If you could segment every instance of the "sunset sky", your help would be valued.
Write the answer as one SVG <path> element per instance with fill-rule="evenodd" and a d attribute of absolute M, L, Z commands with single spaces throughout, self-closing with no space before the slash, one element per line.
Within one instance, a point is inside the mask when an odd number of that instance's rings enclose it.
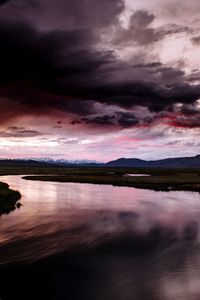
<path fill-rule="evenodd" d="M 42 0 L 12 0 L 0 2 L 0 158 L 45 157 L 72 159 L 92 159 L 100 161 L 107 161 L 121 157 L 135 157 L 143 159 L 155 159 L 180 156 L 192 156 L 200 153 L 200 0 L 194 0 Z"/>

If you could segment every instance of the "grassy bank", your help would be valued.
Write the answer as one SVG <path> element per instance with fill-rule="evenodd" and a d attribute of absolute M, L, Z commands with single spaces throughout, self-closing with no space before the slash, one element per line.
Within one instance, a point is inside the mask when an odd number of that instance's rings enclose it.
<path fill-rule="evenodd" d="M 62 182 L 90 183 L 99 184 L 109 184 L 117 186 L 123 186 L 140 188 L 147 189 L 151 189 L 159 191 L 182 190 L 200 192 L 200 174 L 199 170 L 160 170 L 146 170 L 126 169 L 122 168 L 102 169 L 97 170 L 83 169 L 84 170 L 78 169 L 74 170 L 74 169 L 69 170 L 64 174 L 39 175 L 33 176 L 25 176 L 22 178 L 29 180 L 51 181 Z M 151 176 L 143 176 L 139 177 L 133 176 L 129 177 L 123 175 L 128 174 L 132 174 L 137 173 L 148 174 Z"/>
<path fill-rule="evenodd" d="M 4 214 L 5 213 L 7 214 L 12 211 L 16 209 L 17 203 L 21 197 L 20 193 L 18 191 L 14 191 L 8 188 L 10 187 L 5 183 L 0 182 L 0 215 Z"/>
<path fill-rule="evenodd" d="M 0 165 L 0 175 L 24 175 L 24 179 L 31 180 L 65 182 L 89 183 L 100 184 L 109 184 L 119 186 L 123 186 L 158 190 L 163 191 L 176 190 L 180 190 L 200 192 L 200 169 L 153 169 L 131 168 L 100 167 L 86 167 L 82 168 L 78 167 L 68 167 L 48 165 L 42 166 L 37 164 L 32 166 L 22 165 L 18 166 L 12 165 Z M 136 173 L 145 174 L 151 175 L 147 177 L 126 177 L 125 174 L 138 174 Z"/>

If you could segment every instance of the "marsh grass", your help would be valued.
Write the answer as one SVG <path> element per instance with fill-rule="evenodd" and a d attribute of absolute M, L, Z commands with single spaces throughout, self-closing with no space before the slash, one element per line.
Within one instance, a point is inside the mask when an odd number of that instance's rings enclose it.
<path fill-rule="evenodd" d="M 9 186 L 5 183 L 0 182 L 0 215 L 4 214 L 8 214 L 9 213 L 17 208 L 17 204 L 19 200 L 21 197 L 20 193 L 17 191 L 16 191 L 9 189 Z"/>
<path fill-rule="evenodd" d="M 59 171 L 58 174 L 54 174 L 48 175 L 42 174 L 34 176 L 25 176 L 22 178 L 29 180 L 51 181 L 62 182 L 90 183 L 97 184 L 109 184 L 117 186 L 123 186 L 139 188 L 147 189 L 151 189 L 159 191 L 182 190 L 195 191 L 200 192 L 200 179 L 199 170 L 165 170 L 167 169 L 151 170 L 143 169 L 141 170 L 128 168 L 100 168 L 98 169 L 71 169 Z M 123 176 L 126 174 L 132 174 L 136 173 L 147 174 L 151 176 Z"/>
<path fill-rule="evenodd" d="M 200 192 L 200 169 L 167 169 L 161 168 L 157 169 L 137 168 L 131 168 L 99 167 L 68 167 L 47 165 L 39 167 L 38 164 L 35 166 L 11 166 L 1 166 L 0 171 L 0 175 L 23 175 L 23 179 L 32 180 L 66 182 L 88 183 L 99 184 L 109 184 L 117 186 L 124 186 L 155 190 L 159 191 L 182 190 L 193 191 Z M 126 174 L 147 174 L 151 176 L 123 176 Z"/>

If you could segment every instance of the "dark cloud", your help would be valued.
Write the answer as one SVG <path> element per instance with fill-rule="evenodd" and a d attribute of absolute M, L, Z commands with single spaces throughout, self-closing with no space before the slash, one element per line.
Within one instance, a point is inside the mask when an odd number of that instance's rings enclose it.
<path fill-rule="evenodd" d="M 198 103 L 196 103 L 192 105 L 184 104 L 180 106 L 176 106 L 170 111 L 163 112 L 163 113 L 156 117 L 159 119 L 159 117 L 164 118 L 165 118 L 167 123 L 171 126 L 186 128 L 196 128 L 200 127 L 200 109 L 198 105 Z"/>
<path fill-rule="evenodd" d="M 103 1 L 95 0 L 56 0 L 31 0 L 27 1 L 21 0 L 14 0 L 4 6 L 0 12 L 0 17 L 13 20 L 25 20 L 31 22 L 38 28 L 47 30 L 56 28 L 63 29 L 86 28 L 90 28 L 99 29 L 104 28 L 118 21 L 118 15 L 123 11 L 125 6 L 123 0 L 101 0 Z"/>
<path fill-rule="evenodd" d="M 64 31 L 54 31 L 42 33 L 35 30 L 34 28 L 27 24 L 21 23 L 17 24 L 13 23 L 0 23 L 0 40 L 4 42 L 0 46 L 1 71 L 0 76 L 0 82 L 21 81 L 22 79 L 26 83 L 33 84 L 37 81 L 46 81 L 57 78 L 61 79 L 67 77 L 68 73 L 71 76 L 77 73 L 89 73 L 95 69 L 105 61 L 103 54 L 88 48 L 94 40 L 92 33 L 84 30 Z"/>
<path fill-rule="evenodd" d="M 114 114 L 110 115 L 104 115 L 93 117 L 86 118 L 82 118 L 81 121 L 87 124 L 93 124 L 99 126 L 110 126 L 108 125 L 117 126 L 124 128 L 133 127 L 141 124 L 146 121 L 144 120 L 142 120 L 136 117 L 133 113 L 125 112 L 115 112 Z"/>
<path fill-rule="evenodd" d="M 84 30 L 65 31 L 57 31 L 42 33 L 37 31 L 29 25 L 24 23 L 14 24 L 4 22 L 0 24 L 0 40 L 4 41 L 0 46 L 0 61 L 1 65 L 0 82 L 0 95 L 8 98 L 26 107 L 26 113 L 29 109 L 34 115 L 34 111 L 44 112 L 48 113 L 50 109 L 57 109 L 63 111 L 69 111 L 81 114 L 87 113 L 93 108 L 87 101 L 82 104 L 77 99 L 71 100 L 70 98 L 77 89 L 77 83 L 81 87 L 87 77 L 90 81 L 90 77 L 95 75 L 99 67 L 110 62 L 112 58 L 110 51 L 106 52 L 100 52 L 93 49 L 92 44 L 94 41 L 92 33 Z M 15 113 L 20 113 L 20 110 Z"/>
<path fill-rule="evenodd" d="M 117 122 L 119 126 L 124 127 L 130 127 L 138 125 L 140 122 L 140 121 L 133 113 L 123 112 L 118 112 L 117 115 Z"/>
<path fill-rule="evenodd" d="M 195 128 L 199 128 L 200 126 L 200 114 L 195 116 L 190 117 L 178 116 L 174 116 L 174 120 L 169 120 L 168 124 L 171 126 L 179 127 L 184 128 L 191 128 L 189 129 Z"/>
<path fill-rule="evenodd" d="M 134 12 L 130 19 L 128 29 L 119 27 L 118 19 L 125 6 L 121 0 L 113 0 L 93 1 L 89 0 L 61 1 L 46 0 L 36 1 L 18 1 L 13 0 L 0 8 L 0 15 L 4 16 L 0 22 L 0 63 L 1 67 L 0 78 L 0 103 L 5 112 L 0 114 L 1 122 L 25 115 L 46 115 L 58 117 L 59 111 L 73 115 L 73 125 L 82 122 L 89 124 L 104 125 L 112 125 L 122 127 L 138 126 L 143 120 L 138 119 L 130 110 L 137 106 L 143 106 L 148 108 L 151 113 L 158 114 L 164 112 L 176 103 L 182 103 L 186 105 L 193 105 L 200 97 L 200 85 L 192 85 L 189 79 L 181 69 L 164 65 L 159 61 L 138 63 L 131 61 L 127 63 L 121 61 L 115 52 L 99 45 L 101 41 L 101 33 L 110 26 L 115 26 L 119 31 L 115 40 L 115 44 L 122 45 L 133 41 L 143 47 L 169 35 L 189 31 L 188 26 L 170 25 L 165 28 L 153 29 L 153 23 L 156 17 L 153 13 L 143 10 Z M 115 106 L 111 111 L 100 112 L 97 103 L 101 103 L 105 107 Z M 116 113 L 117 107 L 125 109 L 125 113 Z M 149 119 L 145 121 L 150 124 L 152 120 Z M 13 109 L 8 109 L 8 104 Z"/>
<path fill-rule="evenodd" d="M 104 116 L 99 116 L 88 118 L 83 118 L 80 120 L 88 124 L 93 124 L 102 126 L 113 125 L 115 124 L 115 116 L 113 115 L 102 115 Z"/>
<path fill-rule="evenodd" d="M 155 69 L 156 68 L 162 67 L 162 63 L 160 62 L 150 62 L 152 63 L 143 64 L 145 63 L 137 64 L 136 64 L 131 67 L 138 68 L 146 68 L 144 69 L 148 68 L 151 69 L 151 68 Z"/>
<path fill-rule="evenodd" d="M 0 0 L 0 6 L 10 1 L 11 0 Z"/>
<path fill-rule="evenodd" d="M 121 27 L 119 27 L 117 31 L 117 35 L 114 42 L 119 45 L 121 44 L 121 45 L 133 43 L 137 43 L 141 45 L 146 45 L 150 44 L 155 40 L 155 36 L 154 29 L 149 27 L 149 26 L 153 21 L 155 17 L 153 14 L 148 12 L 148 11 L 141 10 L 133 13 L 131 17 L 129 22 L 128 29 Z"/>
<path fill-rule="evenodd" d="M 173 126 L 173 127 L 177 127 L 189 129 L 198 128 L 200 127 L 200 108 L 199 108 L 197 103 L 196 103 L 192 105 L 184 104 L 180 106 L 181 105 L 176 105 L 168 108 L 167 110 L 163 111 L 157 113 L 152 115 L 149 119 L 149 125 L 154 123 Z"/>
<path fill-rule="evenodd" d="M 192 103 L 199 99 L 200 93 L 200 85 L 192 86 L 188 84 L 184 83 L 180 83 L 175 85 L 169 86 L 164 86 L 153 83 L 154 82 L 134 81 L 136 82 L 114 83 L 109 83 L 93 87 L 86 88 L 78 91 L 82 93 L 82 94 L 107 104 L 114 104 L 120 106 L 124 108 L 130 108 L 136 105 L 146 106 L 152 111 L 157 111 L 165 109 L 168 106 L 178 102 L 183 103 Z"/>
<path fill-rule="evenodd" d="M 168 36 L 180 34 L 190 34 L 194 31 L 193 30 L 191 27 L 187 26 L 185 26 L 177 24 L 169 24 L 166 26 L 162 27 L 155 30 L 156 40 L 160 40 Z"/>
<path fill-rule="evenodd" d="M 191 38 L 192 43 L 197 46 L 199 46 L 200 44 L 200 36 L 195 36 Z"/>
<path fill-rule="evenodd" d="M 155 70 L 154 74 L 159 74 L 160 79 L 164 82 L 170 84 L 171 82 L 175 83 L 184 82 L 184 71 L 170 67 L 165 67 L 161 66 L 163 67 L 159 67 Z"/>
<path fill-rule="evenodd" d="M 22 138 L 33 137 L 37 137 L 43 135 L 44 135 L 44 133 L 34 130 L 29 129 L 22 127 L 13 126 L 9 127 L 5 130 L 4 131 L 0 131 L 0 137 L 3 138 Z"/>
<path fill-rule="evenodd" d="M 62 138 L 58 138 L 57 141 L 59 144 L 64 145 L 76 145 L 81 143 L 82 142 L 78 139 L 77 138 L 73 139 Z"/>
<path fill-rule="evenodd" d="M 195 105 L 182 105 L 180 110 L 183 115 L 188 117 L 193 116 L 200 115 L 200 108 Z"/>
<path fill-rule="evenodd" d="M 0 40 L 5 40 L 0 46 L 0 60 L 1 64 L 0 83 L 0 88 L 1 96 L 6 96 L 28 106 L 32 109 L 39 107 L 52 108 L 79 114 L 86 114 L 93 111 L 93 106 L 91 101 L 98 101 L 108 104 L 114 104 L 124 107 L 132 107 L 139 104 L 147 106 L 151 109 L 160 107 L 160 109 L 177 101 L 184 103 L 190 103 L 198 99 L 200 92 L 199 86 L 192 86 L 184 83 L 184 74 L 182 71 L 167 67 L 162 67 L 160 63 L 141 65 L 136 65 L 133 69 L 146 69 L 146 73 L 149 77 L 149 82 L 132 79 L 118 81 L 112 81 L 112 72 L 109 76 L 109 67 L 116 63 L 113 53 L 109 51 L 101 51 L 95 50 L 93 46 L 95 39 L 91 33 L 84 30 L 64 31 L 39 32 L 30 26 L 25 24 L 14 24 L 14 25 L 2 23 L 0 26 Z M 173 86 L 163 86 L 163 83 L 173 83 Z M 125 67 L 124 72 L 130 72 L 130 68 Z M 118 73 L 117 67 L 114 71 L 116 77 Z M 107 73 L 104 77 L 105 67 Z M 74 98 L 73 102 L 70 98 Z"/>
<path fill-rule="evenodd" d="M 200 73 L 199 69 L 192 71 L 191 74 L 190 73 L 187 77 L 187 81 L 192 83 L 195 82 L 199 82 L 200 80 Z"/>
<path fill-rule="evenodd" d="M 63 127 L 59 125 L 56 125 L 51 128 L 55 129 L 62 129 Z"/>
<path fill-rule="evenodd" d="M 148 11 L 144 10 L 140 10 L 134 12 L 131 17 L 127 29 L 119 25 L 116 31 L 116 36 L 114 40 L 115 44 L 123 46 L 128 44 L 129 45 L 137 44 L 141 46 L 147 46 L 164 39 L 168 36 L 180 34 L 184 33 L 185 34 L 192 33 L 192 29 L 188 26 L 186 26 L 175 24 L 168 24 L 167 26 L 155 28 L 153 25 L 153 21 L 155 20 L 156 16 Z"/>
<path fill-rule="evenodd" d="M 83 118 L 76 121 L 72 124 L 77 124 L 84 123 L 93 125 L 98 126 L 103 126 L 107 127 L 110 126 L 114 126 L 120 128 L 127 128 L 138 127 L 148 128 L 154 124 L 158 124 L 169 125 L 174 127 L 189 128 L 196 128 L 200 127 L 200 110 L 197 104 L 191 105 L 184 104 L 179 107 L 168 107 L 167 110 L 159 111 L 154 112 L 153 114 L 149 115 L 138 116 L 128 111 L 123 111 L 114 112 L 110 115 L 102 115 L 93 117 Z M 163 134 L 163 130 L 161 134 L 160 132 L 158 135 L 160 138 Z"/>

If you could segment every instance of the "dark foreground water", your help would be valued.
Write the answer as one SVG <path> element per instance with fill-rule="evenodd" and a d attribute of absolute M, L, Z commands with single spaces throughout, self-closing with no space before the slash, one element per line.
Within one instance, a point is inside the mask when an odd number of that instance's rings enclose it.
<path fill-rule="evenodd" d="M 200 194 L 188 192 L 156 192 L 131 188 L 100 185 L 68 183 L 58 183 L 26 181 L 17 176 L 5 176 L 0 179 L 21 192 L 23 206 L 9 215 L 0 216 L 0 299 L 37 299 L 58 300 L 62 299 L 73 300 L 81 299 L 96 300 L 200 300 L 200 259 L 199 234 L 200 212 Z"/>

